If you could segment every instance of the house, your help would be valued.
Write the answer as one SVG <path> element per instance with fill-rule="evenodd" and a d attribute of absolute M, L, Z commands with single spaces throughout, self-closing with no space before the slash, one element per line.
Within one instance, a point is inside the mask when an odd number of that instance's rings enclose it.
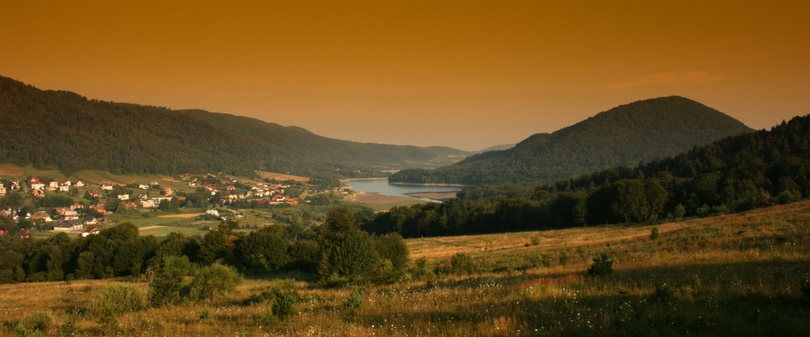
<path fill-rule="evenodd" d="M 92 209 L 101 214 L 105 214 L 106 212 L 106 204 L 104 203 L 100 203 L 89 207 Z"/>
<path fill-rule="evenodd" d="M 286 198 L 285 201 L 287 204 L 292 205 L 297 205 L 298 203 L 298 201 L 294 198 Z"/>
<path fill-rule="evenodd" d="M 137 209 L 137 204 L 134 202 L 130 201 L 125 204 L 125 208 L 128 210 L 132 210 Z"/>
<path fill-rule="evenodd" d="M 81 181 L 77 181 L 73 184 L 78 188 L 84 187 L 87 185 Z"/>
<path fill-rule="evenodd" d="M 35 221 L 37 220 L 41 220 L 45 222 L 49 222 L 53 221 L 49 214 L 47 212 L 43 211 L 36 211 L 31 217 L 31 219 Z"/>
<path fill-rule="evenodd" d="M 59 185 L 58 182 L 54 181 L 50 181 L 48 186 L 49 188 L 53 188 L 54 189 L 58 188 Z"/>
<path fill-rule="evenodd" d="M 65 185 L 60 185 L 58 189 L 59 192 L 69 192 L 70 188 L 69 186 Z"/>
<path fill-rule="evenodd" d="M 63 213 L 63 219 L 68 221 L 73 220 L 78 220 L 79 216 L 77 212 L 75 211 L 67 211 Z"/>
<path fill-rule="evenodd" d="M 29 238 L 31 234 L 30 230 L 26 229 L 21 229 L 19 232 L 21 238 L 24 239 Z"/>
<path fill-rule="evenodd" d="M 72 186 L 72 182 L 68 180 L 65 181 L 60 184 L 60 186 L 65 186 L 69 187 Z"/>
<path fill-rule="evenodd" d="M 89 191 L 88 193 L 91 198 L 98 198 L 99 196 L 99 192 L 95 191 Z"/>
<path fill-rule="evenodd" d="M 138 196 L 138 199 L 142 200 L 146 200 L 148 199 L 148 195 L 144 193 L 140 193 Z"/>
<path fill-rule="evenodd" d="M 283 202 L 285 199 L 285 197 L 281 195 L 274 195 L 271 199 L 271 201 L 276 202 Z"/>
<path fill-rule="evenodd" d="M 6 191 L 5 185 L 4 187 L 1 183 L 0 186 L 0 196 L 5 196 L 7 193 L 7 189 Z"/>
<path fill-rule="evenodd" d="M 10 184 L 9 188 L 11 191 L 20 190 L 19 181 L 17 178 L 12 178 L 8 180 Z"/>
<path fill-rule="evenodd" d="M 129 200 L 129 195 L 127 194 L 121 194 L 117 196 L 118 199 L 124 201 Z"/>
<path fill-rule="evenodd" d="M 4 230 L 0 230 L 0 236 L 4 236 L 6 233 L 6 231 Z"/>
<path fill-rule="evenodd" d="M 14 215 L 13 220 L 18 221 L 20 220 L 20 218 L 27 220 L 30 220 L 31 216 L 27 211 L 19 211 Z"/>
<path fill-rule="evenodd" d="M 91 225 L 95 225 L 99 223 L 99 221 L 93 216 L 86 216 L 83 221 L 83 224 L 86 226 Z"/>
<path fill-rule="evenodd" d="M 72 211 L 73 209 L 65 207 L 60 207 L 58 208 L 54 208 L 54 212 L 60 215 L 64 215 L 65 212 Z"/>
<path fill-rule="evenodd" d="M 29 185 L 39 184 L 40 183 L 40 179 L 35 177 L 36 178 L 31 178 L 29 181 Z"/>
<path fill-rule="evenodd" d="M 217 210 L 213 209 L 208 209 L 205 214 L 207 215 L 211 215 L 217 217 L 219 217 L 219 212 Z"/>
<path fill-rule="evenodd" d="M 32 189 L 37 190 L 44 190 L 45 186 L 45 184 L 41 183 L 33 183 L 30 185 Z"/>
<path fill-rule="evenodd" d="M 154 200 L 141 200 L 140 203 L 142 208 L 155 208 L 159 205 L 157 204 L 156 204 Z"/>
<path fill-rule="evenodd" d="M 233 191 L 235 190 L 235 186 L 233 185 L 228 185 L 226 189 L 229 191 Z"/>
<path fill-rule="evenodd" d="M 84 231 L 81 235 L 82 237 L 86 237 L 90 235 L 96 235 L 100 233 L 101 231 L 101 227 L 99 226 L 92 226 Z"/>
<path fill-rule="evenodd" d="M 156 181 L 153 181 L 148 184 L 151 186 L 157 186 L 160 184 Z"/>
<path fill-rule="evenodd" d="M 78 220 L 72 220 L 68 221 L 61 221 L 58 225 L 54 227 L 53 231 L 75 231 L 82 230 L 83 226 L 82 221 Z"/>
<path fill-rule="evenodd" d="M 0 211 L 0 216 L 7 217 L 12 217 L 13 213 L 13 211 L 9 208 Z"/>
<path fill-rule="evenodd" d="M 70 206 L 70 210 L 83 209 L 84 207 L 84 205 L 80 203 L 75 203 L 71 205 Z"/>
<path fill-rule="evenodd" d="M 170 196 L 174 193 L 173 192 L 171 188 L 166 188 L 162 190 L 162 194 L 166 196 Z"/>
<path fill-rule="evenodd" d="M 38 189 L 33 189 L 31 193 L 33 197 L 44 197 L 44 192 L 42 190 Z"/>
<path fill-rule="evenodd" d="M 113 190 L 113 184 L 107 183 L 102 183 L 101 188 L 103 190 L 109 191 Z"/>
<path fill-rule="evenodd" d="M 147 190 L 149 187 L 149 185 L 145 184 L 138 184 L 138 188 L 140 189 Z"/>

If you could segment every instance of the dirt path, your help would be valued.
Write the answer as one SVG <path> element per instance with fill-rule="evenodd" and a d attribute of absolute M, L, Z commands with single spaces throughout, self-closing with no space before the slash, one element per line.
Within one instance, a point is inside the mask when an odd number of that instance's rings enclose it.
<path fill-rule="evenodd" d="M 139 231 L 143 231 L 148 230 L 162 228 L 166 226 L 151 225 L 153 226 L 138 227 Z"/>

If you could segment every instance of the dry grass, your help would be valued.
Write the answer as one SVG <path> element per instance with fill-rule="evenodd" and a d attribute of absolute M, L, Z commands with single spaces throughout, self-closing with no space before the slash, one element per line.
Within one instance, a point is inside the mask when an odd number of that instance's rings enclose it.
<path fill-rule="evenodd" d="M 603 335 L 609 336 L 740 335 L 806 336 L 810 333 L 809 306 L 798 289 L 810 276 L 810 203 L 805 202 L 733 215 L 658 225 L 659 239 L 650 239 L 651 226 L 611 226 L 540 232 L 407 240 L 414 257 L 428 257 L 436 265 L 446 264 L 445 258 L 460 251 L 470 253 L 481 266 L 481 272 L 471 275 L 452 274 L 388 285 L 359 284 L 363 299 L 363 309 L 348 312 L 342 305 L 354 288 L 328 288 L 304 282 L 250 280 L 226 297 L 207 303 L 192 303 L 122 315 L 114 327 L 103 327 L 85 315 L 76 323 L 81 335 L 214 336 L 524 336 L 546 335 L 561 336 Z M 0 286 L 0 320 L 5 320 L 6 333 L 29 312 L 51 311 L 58 325 L 67 321 L 66 309 L 87 307 L 93 293 L 111 281 L 76 281 L 72 283 L 37 283 Z M 293 287 L 299 294 L 299 314 L 263 327 L 261 318 L 268 305 L 244 303 L 247 299 L 268 287 Z M 585 272 L 595 255 L 607 251 L 615 261 L 613 275 L 589 278 Z M 208 322 L 197 319 L 207 304 L 213 316 Z M 533 245 L 531 238 L 541 235 L 539 244 Z"/>

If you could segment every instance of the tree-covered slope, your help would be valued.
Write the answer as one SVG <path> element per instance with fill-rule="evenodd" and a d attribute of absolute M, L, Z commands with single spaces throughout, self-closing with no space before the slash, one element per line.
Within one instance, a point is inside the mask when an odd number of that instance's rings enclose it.
<path fill-rule="evenodd" d="M 427 167 L 450 163 L 448 156 L 467 154 L 455 149 L 357 143 L 326 138 L 296 127 L 285 127 L 249 118 L 196 110 L 176 111 L 159 107 L 91 100 L 74 93 L 62 91 L 46 91 L 0 76 L 0 162 L 43 167 L 57 167 L 67 172 L 83 169 L 107 170 L 116 173 L 183 173 L 228 172 L 248 174 L 254 170 L 263 170 L 308 175 L 378 168 Z"/>
<path fill-rule="evenodd" d="M 468 184 L 534 181 L 550 181 L 567 178 L 601 169 L 671 156 L 697 146 L 706 144 L 723 137 L 751 131 L 748 127 L 731 117 L 697 102 L 681 97 L 673 96 L 639 101 L 608 110 L 574 125 L 549 134 L 536 134 L 517 144 L 513 149 L 487 152 L 472 156 L 456 164 L 432 170 L 418 169 L 404 170 L 390 177 L 390 181 L 417 183 L 455 183 Z"/>

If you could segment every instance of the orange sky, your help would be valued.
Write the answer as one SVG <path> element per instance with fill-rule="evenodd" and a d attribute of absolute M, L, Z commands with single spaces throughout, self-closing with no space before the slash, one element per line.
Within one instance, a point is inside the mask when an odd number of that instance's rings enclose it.
<path fill-rule="evenodd" d="M 195 108 L 247 116 L 285 125 L 296 125 L 328 137 L 367 142 L 421 145 L 444 145 L 469 150 L 519 141 L 537 132 L 551 132 L 623 103 L 652 97 L 682 95 L 718 109 L 755 128 L 766 128 L 791 117 L 810 113 L 810 1 L 415 1 L 175 1 L 29 1 L 0 1 L 0 74 L 42 88 L 74 91 L 90 98 L 170 107 L 174 109 Z"/>

